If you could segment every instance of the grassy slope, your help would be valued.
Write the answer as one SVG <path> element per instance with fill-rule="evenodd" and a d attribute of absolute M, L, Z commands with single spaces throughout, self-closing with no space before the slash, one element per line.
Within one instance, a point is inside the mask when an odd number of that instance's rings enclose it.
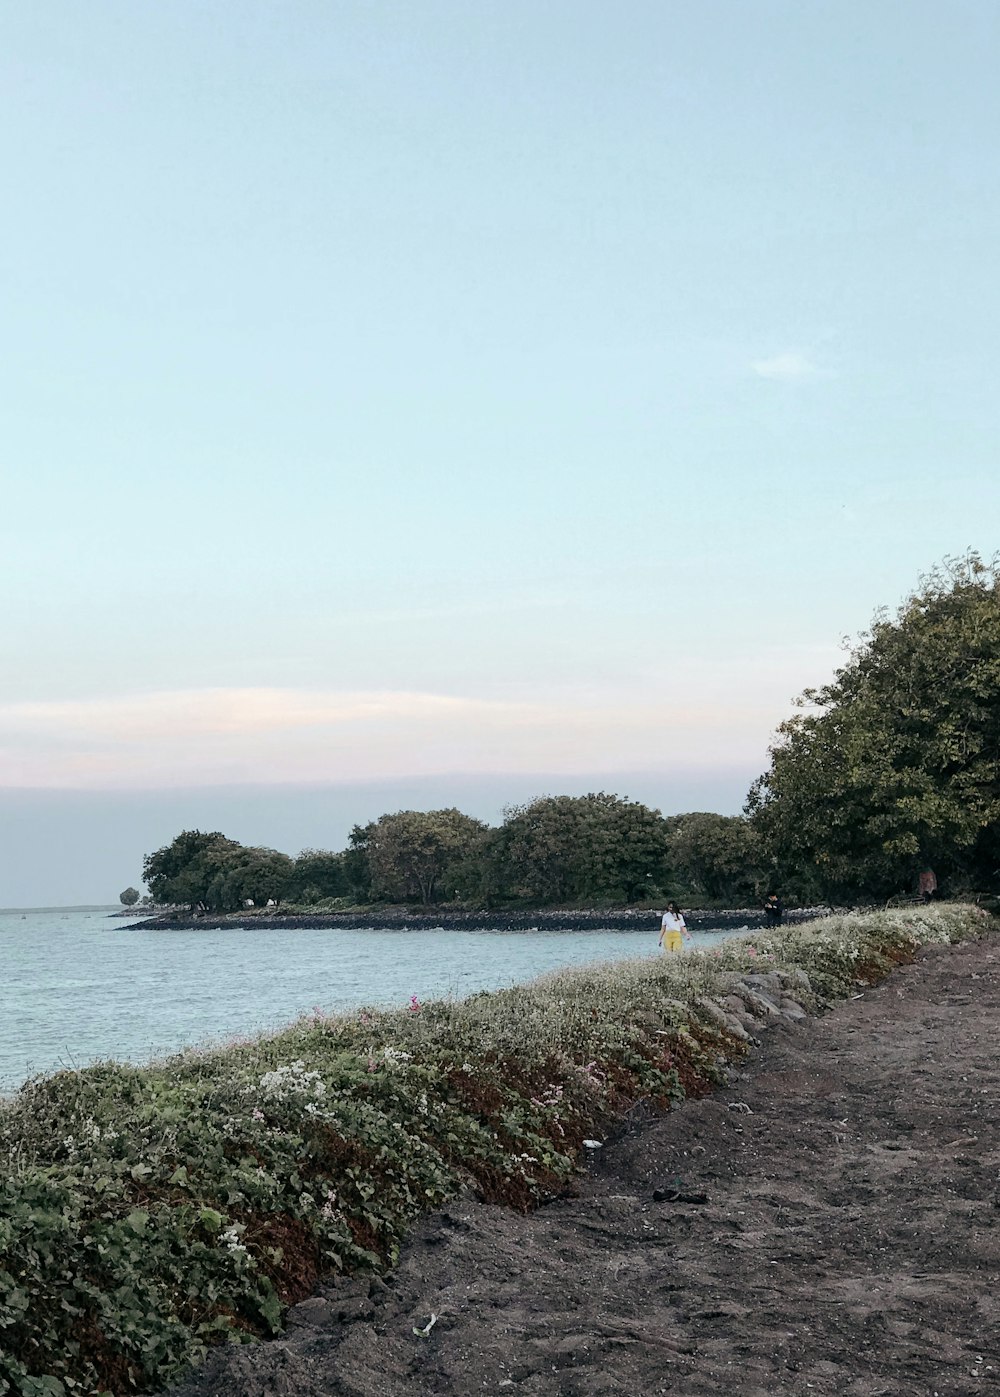
<path fill-rule="evenodd" d="M 826 919 L 715 950 L 556 974 L 514 989 L 395 1011 L 301 1020 L 280 1034 L 139 1068 L 110 1063 L 32 1081 L 0 1113 L 0 1392 L 35 1394 L 123 1392 L 159 1387 L 214 1342 L 272 1333 L 280 1327 L 283 1306 L 307 1295 L 323 1271 L 390 1264 L 412 1220 L 470 1183 L 484 1196 L 523 1209 L 563 1188 L 578 1167 L 584 1138 L 605 1133 L 638 1098 L 666 1109 L 672 1101 L 711 1089 L 726 1058 L 743 1050 L 696 1000 L 726 993 L 736 975 L 763 968 L 803 969 L 819 1002 L 844 995 L 860 980 L 874 981 L 926 941 L 954 941 L 983 930 L 989 919 L 976 908 L 943 906 Z"/>

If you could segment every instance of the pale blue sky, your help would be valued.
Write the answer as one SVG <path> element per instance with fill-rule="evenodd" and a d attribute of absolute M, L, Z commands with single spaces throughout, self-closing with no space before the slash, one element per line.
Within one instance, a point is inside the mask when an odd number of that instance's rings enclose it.
<path fill-rule="evenodd" d="M 1000 12 L 994 3 L 591 3 L 587 0 L 408 3 L 180 0 L 163 5 L 31 3 L 0 15 L 0 142 L 3 156 L 0 585 L 0 787 L 101 792 L 170 793 L 161 822 L 208 823 L 198 785 L 375 783 L 392 806 L 392 781 L 478 777 L 478 812 L 552 781 L 651 779 L 661 805 L 738 805 L 794 692 L 829 675 L 839 643 L 947 552 L 996 546 L 1000 247 Z M 246 838 L 271 839 L 267 795 L 246 792 Z M 309 843 L 337 843 L 344 821 L 334 817 Z"/>

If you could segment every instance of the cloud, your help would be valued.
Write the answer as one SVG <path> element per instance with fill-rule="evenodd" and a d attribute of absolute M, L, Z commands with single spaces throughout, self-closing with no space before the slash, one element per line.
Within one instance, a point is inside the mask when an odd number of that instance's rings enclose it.
<path fill-rule="evenodd" d="M 795 383 L 814 379 L 820 376 L 820 370 L 812 358 L 807 352 L 796 350 L 789 350 L 767 358 L 753 361 L 751 367 L 757 376 L 768 380 Z"/>
<path fill-rule="evenodd" d="M 0 704 L 0 785 L 10 788 L 161 789 L 187 785 L 351 781 L 457 773 L 498 774 L 536 770 L 550 773 L 662 768 L 681 759 L 715 768 L 763 756 L 769 734 L 788 708 L 764 696 L 751 707 L 739 692 L 710 701 L 640 700 L 630 696 L 524 702 L 405 691 L 368 692 L 266 688 L 227 688 L 116 696 L 88 700 Z"/>

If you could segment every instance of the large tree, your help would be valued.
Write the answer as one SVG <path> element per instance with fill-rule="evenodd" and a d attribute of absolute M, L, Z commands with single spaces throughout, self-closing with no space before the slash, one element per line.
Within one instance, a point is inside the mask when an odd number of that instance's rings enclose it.
<path fill-rule="evenodd" d="M 665 824 L 659 812 L 616 795 L 599 792 L 579 797 L 543 796 L 523 806 L 509 808 L 494 845 L 500 884 L 509 895 L 545 903 L 615 899 L 639 900 L 659 885 L 665 873 Z"/>
<path fill-rule="evenodd" d="M 345 854 L 316 849 L 305 849 L 296 858 L 287 883 L 285 895 L 289 900 L 307 903 L 346 896 L 350 890 Z"/>
<path fill-rule="evenodd" d="M 243 845 L 217 832 L 207 833 L 195 830 L 182 832 L 168 845 L 146 857 L 143 874 L 155 902 L 185 904 L 196 910 L 218 912 L 238 910 L 248 901 L 264 905 L 268 900 L 281 901 L 290 882 L 294 865 L 288 856 L 272 849 Z"/>
<path fill-rule="evenodd" d="M 363 830 L 356 830 L 352 836 L 353 848 L 365 850 L 372 891 L 375 895 L 398 900 L 418 900 L 427 905 L 441 894 L 454 895 L 460 879 L 448 875 L 457 874 L 482 848 L 489 829 L 485 824 L 453 808 L 427 812 L 403 811 L 385 815 Z"/>
<path fill-rule="evenodd" d="M 348 845 L 342 855 L 345 876 L 349 894 L 353 896 L 357 902 L 369 902 L 372 898 L 372 876 L 369 861 L 369 841 L 375 828 L 375 821 L 363 826 L 357 825 L 353 826 L 348 839 Z"/>
<path fill-rule="evenodd" d="M 746 807 L 776 871 L 811 876 L 827 896 L 885 895 L 913 886 L 920 865 L 931 864 L 943 876 L 982 887 L 993 886 L 1000 870 L 1000 564 L 971 554 L 947 561 L 923 580 L 893 616 L 880 612 L 829 685 L 803 693 L 800 712 L 781 726 L 768 770 L 754 785 Z"/>
<path fill-rule="evenodd" d="M 143 876 L 154 902 L 162 904 L 186 904 L 193 908 L 210 909 L 209 889 L 218 872 L 220 864 L 227 854 L 243 847 L 218 832 L 191 830 L 181 832 L 171 843 L 146 856 L 143 867 Z"/>
<path fill-rule="evenodd" d="M 724 815 L 708 812 L 692 812 L 667 818 L 667 856 L 672 887 L 685 896 L 696 895 L 740 905 L 757 896 L 759 879 L 757 841 L 750 823 L 745 817 Z"/>
<path fill-rule="evenodd" d="M 236 911 L 250 902 L 261 907 L 271 901 L 278 903 L 284 897 L 293 873 L 294 863 L 288 855 L 269 848 L 253 846 L 238 846 L 230 849 L 219 849 L 208 855 L 210 859 L 214 858 L 215 872 L 207 888 L 206 901 L 211 911 Z"/>

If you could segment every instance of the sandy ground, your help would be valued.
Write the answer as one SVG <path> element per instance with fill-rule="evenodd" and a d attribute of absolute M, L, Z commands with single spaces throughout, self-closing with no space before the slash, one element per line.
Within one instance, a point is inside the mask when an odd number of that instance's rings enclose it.
<path fill-rule="evenodd" d="M 1000 1133 L 1000 937 L 953 948 L 932 948 L 881 985 L 817 1020 L 773 1026 L 724 1092 L 633 1127 L 599 1151 L 577 1197 L 560 1199 L 527 1218 L 463 1199 L 421 1225 L 388 1283 L 346 1280 L 292 1310 L 289 1333 L 268 1345 L 220 1353 L 174 1397 L 412 1397 L 422 1394 L 588 1397 L 725 1394 L 729 1397 L 954 1397 L 1000 1389 Z"/>

